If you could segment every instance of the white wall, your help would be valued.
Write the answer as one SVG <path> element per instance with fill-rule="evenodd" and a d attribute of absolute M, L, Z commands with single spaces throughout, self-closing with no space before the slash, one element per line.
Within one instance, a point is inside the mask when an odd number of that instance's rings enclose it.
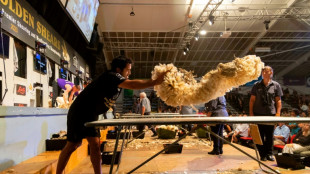
<path fill-rule="evenodd" d="M 0 106 L 0 171 L 4 170 L 21 162 L 37 155 L 45 151 L 45 140 L 51 138 L 52 134 L 58 133 L 61 130 L 66 130 L 66 118 L 67 110 L 63 109 L 56 109 L 23 107 L 10 107 Z"/>
<path fill-rule="evenodd" d="M 49 106 L 48 104 L 50 92 L 52 92 L 52 87 L 48 86 L 49 76 L 45 74 L 40 73 L 34 69 L 34 65 L 33 56 L 34 50 L 27 46 L 26 48 L 27 62 L 27 74 L 26 78 L 22 78 L 14 75 L 14 64 L 13 51 L 14 39 L 10 36 L 9 49 L 9 58 L 5 59 L 6 73 L 8 91 L 5 97 L 3 102 L 3 106 L 14 106 L 14 103 L 20 103 L 27 104 L 27 106 L 36 107 L 36 89 L 41 89 L 43 92 L 43 107 L 47 108 Z M 18 95 L 16 93 L 16 84 L 24 85 L 26 88 L 26 96 Z M 0 77 L 2 80 L 2 94 L 4 94 L 5 90 L 4 69 L 3 62 L 1 59 L 0 64 L 0 70 L 2 73 L 2 77 Z M 83 59 L 79 59 L 79 65 L 80 69 L 85 69 L 85 64 Z M 59 76 L 59 65 L 55 64 L 55 77 L 58 78 Z M 42 87 L 38 87 L 34 88 L 33 86 L 35 82 L 40 83 L 44 86 Z M 74 82 L 74 78 L 71 78 L 73 83 Z M 72 77 L 76 76 L 72 74 Z"/>

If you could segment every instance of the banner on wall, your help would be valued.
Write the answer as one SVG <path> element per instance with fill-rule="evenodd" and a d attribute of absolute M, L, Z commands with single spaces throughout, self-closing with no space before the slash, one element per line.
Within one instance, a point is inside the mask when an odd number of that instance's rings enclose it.
<path fill-rule="evenodd" d="M 283 84 L 286 86 L 304 86 L 305 84 L 305 78 L 303 77 L 284 77 L 283 80 Z"/>
<path fill-rule="evenodd" d="M 25 96 L 26 94 L 26 86 L 17 84 L 16 87 L 16 93 L 17 95 L 21 95 Z"/>
<path fill-rule="evenodd" d="M 35 49 L 35 41 L 38 41 L 42 43 L 46 44 L 45 55 L 50 58 L 57 63 L 60 64 L 60 59 L 64 59 L 68 61 L 70 65 L 72 65 L 72 58 L 74 55 L 78 55 L 52 27 L 41 17 L 38 14 L 26 1 L 22 0 L 0 0 L 0 8 L 4 8 L 4 15 L 2 23 L 2 28 L 31 47 Z M 72 66 L 68 66 L 71 71 L 75 71 L 77 69 Z"/>

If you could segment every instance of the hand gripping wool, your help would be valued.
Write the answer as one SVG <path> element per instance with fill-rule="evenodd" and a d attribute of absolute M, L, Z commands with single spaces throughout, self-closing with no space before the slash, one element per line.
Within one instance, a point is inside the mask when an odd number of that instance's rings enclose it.
<path fill-rule="evenodd" d="M 248 82 L 257 79 L 261 74 L 262 69 L 264 65 L 260 58 L 253 55 L 249 55 L 242 58 L 236 58 L 232 62 L 224 63 L 220 63 L 215 70 L 212 70 L 203 76 L 199 82 L 196 81 L 193 72 L 189 71 L 179 68 L 179 69 L 172 64 L 161 64 L 155 67 L 153 72 L 152 70 L 152 79 L 156 79 L 159 73 L 169 71 L 166 75 L 162 84 L 154 86 L 154 90 L 157 91 L 157 96 L 161 98 L 167 105 L 175 106 L 195 104 L 205 103 L 220 96 L 226 95 L 224 94 L 234 88 L 235 88 Z"/>

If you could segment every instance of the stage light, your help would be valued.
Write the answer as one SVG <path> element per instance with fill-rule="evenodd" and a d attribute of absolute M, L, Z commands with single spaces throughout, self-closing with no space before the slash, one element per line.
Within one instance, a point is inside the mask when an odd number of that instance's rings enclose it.
<path fill-rule="evenodd" d="M 186 50 L 189 51 L 190 51 L 190 43 L 187 43 L 186 46 Z"/>
<path fill-rule="evenodd" d="M 214 23 L 214 21 L 215 17 L 211 15 L 209 17 L 209 24 L 211 27 Z"/>
<path fill-rule="evenodd" d="M 186 55 L 187 53 L 187 49 L 185 47 L 183 50 L 183 55 Z"/>
<path fill-rule="evenodd" d="M 223 32 L 221 32 L 220 35 L 221 38 L 223 36 Z"/>
<path fill-rule="evenodd" d="M 197 32 L 194 37 L 196 42 L 197 41 L 199 40 L 199 34 Z"/>
<path fill-rule="evenodd" d="M 265 29 L 268 30 L 269 28 L 269 26 L 270 20 L 266 20 L 263 22 L 265 25 Z"/>
<path fill-rule="evenodd" d="M 131 13 L 130 11 L 130 16 L 135 16 L 135 11 L 134 13 L 133 7 Z"/>
<path fill-rule="evenodd" d="M 206 30 L 202 30 L 198 33 L 200 33 L 200 35 L 206 35 L 207 31 Z"/>

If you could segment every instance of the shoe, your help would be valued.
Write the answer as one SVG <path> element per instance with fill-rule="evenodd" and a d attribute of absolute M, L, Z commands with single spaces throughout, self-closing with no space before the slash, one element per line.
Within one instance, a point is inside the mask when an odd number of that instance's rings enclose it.
<path fill-rule="evenodd" d="M 221 150 L 220 149 L 219 154 L 223 154 L 223 151 Z"/>
<path fill-rule="evenodd" d="M 219 155 L 219 152 L 217 151 L 211 150 L 213 151 L 208 152 L 209 155 Z"/>
<path fill-rule="evenodd" d="M 271 155 L 267 155 L 266 159 L 269 161 L 275 161 L 274 157 Z"/>
<path fill-rule="evenodd" d="M 150 137 L 156 137 L 157 135 L 158 134 L 154 134 Z"/>
<path fill-rule="evenodd" d="M 267 158 L 266 157 L 262 157 L 261 156 L 260 161 L 267 161 Z"/>

